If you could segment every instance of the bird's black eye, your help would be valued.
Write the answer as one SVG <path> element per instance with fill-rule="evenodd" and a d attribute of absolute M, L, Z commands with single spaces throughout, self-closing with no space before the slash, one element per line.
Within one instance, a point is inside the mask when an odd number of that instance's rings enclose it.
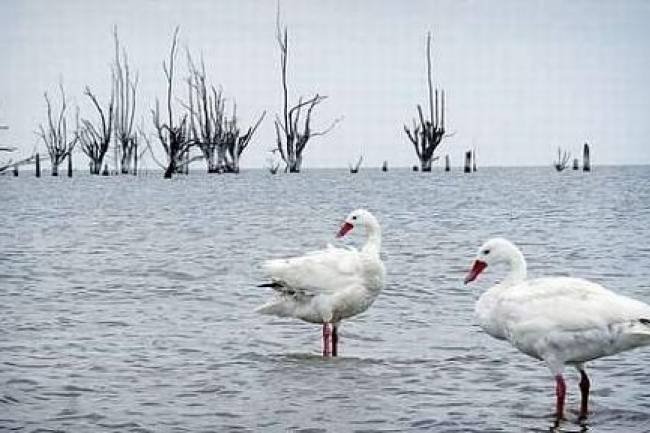
<path fill-rule="evenodd" d="M 356 214 L 355 216 L 352 216 L 352 220 L 356 220 L 357 218 Z"/>
<path fill-rule="evenodd" d="M 484 250 L 483 253 L 484 255 L 488 255 L 490 252 L 490 250 L 488 249 Z"/>

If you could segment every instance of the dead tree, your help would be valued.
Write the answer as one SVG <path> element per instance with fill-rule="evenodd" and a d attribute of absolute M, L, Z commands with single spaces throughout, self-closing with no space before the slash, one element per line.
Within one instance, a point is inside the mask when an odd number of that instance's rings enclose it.
<path fill-rule="evenodd" d="M 349 169 L 351 174 L 355 174 L 358 173 L 358 172 L 363 160 L 363 157 L 362 154 L 354 165 L 350 164 L 349 165 Z"/>
<path fill-rule="evenodd" d="M 86 87 L 84 94 L 88 96 L 99 115 L 99 122 L 97 125 L 86 119 L 81 119 L 81 124 L 77 115 L 77 132 L 82 151 L 87 155 L 90 160 L 90 173 L 94 175 L 99 175 L 101 170 L 104 157 L 108 150 L 110 145 L 113 131 L 114 111 L 114 94 L 112 91 L 110 101 L 106 110 L 102 109 L 95 95 Z"/>
<path fill-rule="evenodd" d="M 18 176 L 18 167 L 21 165 L 30 164 L 36 159 L 36 153 L 30 156 L 14 162 L 11 158 L 6 161 L 0 161 L 0 174 L 4 174 L 4 172 L 10 168 L 13 168 L 14 172 L 14 176 Z M 10 153 L 15 151 L 16 149 L 15 147 L 5 146 L 0 146 L 0 152 L 5 152 Z M 8 127 L 0 127 L 0 129 L 8 129 Z"/>
<path fill-rule="evenodd" d="M 157 98 L 155 108 L 152 112 L 153 123 L 156 130 L 158 139 L 165 152 L 167 158 L 167 162 L 164 174 L 164 178 L 171 178 L 173 174 L 190 162 L 186 157 L 193 143 L 189 136 L 189 131 L 186 114 L 182 115 L 175 121 L 172 106 L 173 95 L 174 61 L 176 56 L 177 40 L 179 30 L 178 26 L 174 32 L 169 58 L 169 64 L 163 61 L 163 68 L 167 81 L 167 117 L 166 122 L 161 120 L 159 102 Z"/>
<path fill-rule="evenodd" d="M 277 147 L 282 159 L 285 163 L 285 172 L 294 173 L 299 173 L 301 169 L 303 160 L 303 153 L 310 139 L 317 136 L 324 135 L 331 131 L 341 118 L 335 119 L 329 127 L 321 131 L 311 131 L 311 118 L 314 108 L 328 97 L 316 94 L 311 98 L 305 100 L 300 96 L 298 103 L 289 108 L 288 98 L 287 69 L 288 44 L 287 27 L 280 28 L 280 12 L 278 4 L 276 23 L 276 36 L 281 56 L 281 74 L 283 93 L 283 109 L 282 118 L 276 114 L 275 124 Z M 301 124 L 302 110 L 306 110 L 304 119 Z"/>
<path fill-rule="evenodd" d="M 133 76 L 130 70 L 126 50 L 123 49 L 120 54 L 120 45 L 116 27 L 114 27 L 114 36 L 115 54 L 114 63 L 112 66 L 112 80 L 113 92 L 115 96 L 115 113 L 114 126 L 116 161 L 117 164 L 117 155 L 120 154 L 120 172 L 125 175 L 138 168 L 132 167 L 137 158 L 138 146 L 138 139 L 137 132 L 134 127 L 134 118 L 136 107 L 136 92 L 138 84 L 138 75 Z"/>
<path fill-rule="evenodd" d="M 236 114 L 236 107 L 234 107 L 231 120 L 225 122 L 224 131 L 224 135 L 222 143 L 226 150 L 225 155 L 225 172 L 232 173 L 239 173 L 239 162 L 242 154 L 249 144 L 255 132 L 265 117 L 266 111 L 264 111 L 255 124 L 249 127 L 246 132 L 242 136 L 240 130 L 237 124 L 238 120 Z"/>
<path fill-rule="evenodd" d="M 195 65 L 188 51 L 188 67 L 190 74 L 188 79 L 189 93 L 189 102 L 185 106 L 190 113 L 189 128 L 191 140 L 199 147 L 207 164 L 208 173 L 239 172 L 239 161 L 242 154 L 249 144 L 255 132 L 265 116 L 265 110 L 256 123 L 252 126 L 242 135 L 236 113 L 236 105 L 233 104 L 232 118 L 228 120 L 225 111 L 225 100 L 220 89 L 218 92 L 214 86 L 208 85 L 203 60 L 199 68 Z"/>
<path fill-rule="evenodd" d="M 444 90 L 433 89 L 432 78 L 431 51 L 431 33 L 427 34 L 427 50 L 426 54 L 427 60 L 429 117 L 425 118 L 421 105 L 417 105 L 418 119 L 413 118 L 413 125 L 411 129 L 405 124 L 404 129 L 409 139 L 413 145 L 420 162 L 422 172 L 430 172 L 432 163 L 439 158 L 434 156 L 434 152 L 441 142 L 445 135 L 445 95 Z"/>
<path fill-rule="evenodd" d="M 203 60 L 201 60 L 200 69 L 195 66 L 188 51 L 188 67 L 190 75 L 187 80 L 189 92 L 188 96 L 189 126 L 190 138 L 200 149 L 206 162 L 208 173 L 216 173 L 220 171 L 220 165 L 217 156 L 224 134 L 223 128 L 225 105 L 221 90 L 217 91 L 213 86 L 208 86 Z"/>
<path fill-rule="evenodd" d="M 62 84 L 60 84 L 61 100 L 61 108 L 57 115 L 54 113 L 51 102 L 46 91 L 44 94 L 47 106 L 48 121 L 46 126 L 40 124 L 38 133 L 43 141 L 49 153 L 51 164 L 51 172 L 52 176 L 58 176 L 58 167 L 73 150 L 79 139 L 78 135 L 75 133 L 72 138 L 68 139 L 66 112 L 67 107 L 65 95 Z"/>
<path fill-rule="evenodd" d="M 464 172 L 465 173 L 470 173 L 471 171 L 471 151 L 466 151 L 465 153 Z"/>
<path fill-rule="evenodd" d="M 558 159 L 554 162 L 554 166 L 557 171 L 560 172 L 566 169 L 569 163 L 571 157 L 570 153 L 566 151 L 567 150 L 563 151 L 562 150 L 559 146 L 558 149 Z"/>

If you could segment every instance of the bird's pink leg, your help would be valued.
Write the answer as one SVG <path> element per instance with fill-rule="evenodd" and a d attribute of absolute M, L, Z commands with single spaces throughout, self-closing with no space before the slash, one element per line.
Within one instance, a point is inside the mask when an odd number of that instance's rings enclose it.
<path fill-rule="evenodd" d="M 562 375 L 559 374 L 555 376 L 556 382 L 556 418 L 561 419 L 563 418 L 565 398 L 566 394 L 566 385 Z"/>
<path fill-rule="evenodd" d="M 323 326 L 323 357 L 327 357 L 331 355 L 331 338 L 332 334 L 330 328 L 330 324 L 328 323 L 324 323 Z"/>
<path fill-rule="evenodd" d="M 338 327 L 334 324 L 332 327 L 332 356 L 335 357 L 338 355 L 338 339 L 339 341 L 337 329 Z"/>
<path fill-rule="evenodd" d="M 584 370 L 580 369 L 581 380 L 579 384 L 581 392 L 581 401 L 580 418 L 583 419 L 587 417 L 588 413 L 588 402 L 590 387 L 590 382 L 588 376 Z"/>

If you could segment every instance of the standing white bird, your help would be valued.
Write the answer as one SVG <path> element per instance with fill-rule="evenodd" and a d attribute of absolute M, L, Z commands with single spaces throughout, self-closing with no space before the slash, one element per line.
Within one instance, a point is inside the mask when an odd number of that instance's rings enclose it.
<path fill-rule="evenodd" d="M 317 251 L 298 257 L 265 261 L 262 268 L 271 276 L 271 282 L 259 286 L 273 288 L 277 292 L 275 298 L 263 306 L 257 308 L 256 312 L 283 317 L 294 317 L 308 322 L 323 324 L 323 356 L 338 356 L 338 334 L 337 329 L 340 321 L 362 313 L 370 307 L 384 286 L 385 272 L 384 266 L 380 258 L 381 238 L 381 230 L 377 219 L 369 212 L 360 208 L 350 213 L 339 230 L 337 237 L 341 237 L 359 225 L 365 228 L 367 239 L 361 250 L 350 248 L 336 248 L 330 245 L 324 250 Z"/>
<path fill-rule="evenodd" d="M 485 243 L 480 249 L 472 267 L 465 280 L 465 284 L 474 280 L 486 267 L 501 263 L 509 264 L 510 270 L 505 279 L 485 292 L 478 300 L 475 310 L 480 326 L 492 337 L 508 341 L 520 351 L 545 363 L 555 377 L 556 387 L 556 418 L 563 418 L 566 385 L 563 377 L 565 366 L 570 365 L 579 370 L 581 396 L 580 419 L 587 417 L 590 382 L 584 368 L 584 363 L 595 359 L 638 347 L 650 344 L 650 305 L 612 292 L 599 285 L 583 279 L 560 277 L 527 280 L 525 259 L 519 249 L 509 241 L 501 238 L 494 238 Z"/>

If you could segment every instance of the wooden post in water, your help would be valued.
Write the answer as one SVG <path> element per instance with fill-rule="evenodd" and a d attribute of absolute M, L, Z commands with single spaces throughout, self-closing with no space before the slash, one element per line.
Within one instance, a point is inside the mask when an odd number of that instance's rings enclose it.
<path fill-rule="evenodd" d="M 466 151 L 465 154 L 464 173 L 471 173 L 471 169 L 472 153 L 471 151 Z"/>
<path fill-rule="evenodd" d="M 583 171 L 585 171 L 589 172 L 590 170 L 590 149 L 588 143 L 585 142 L 583 149 Z"/>
<path fill-rule="evenodd" d="M 575 170 L 579 170 L 579 162 L 578 158 L 574 158 L 573 162 L 573 166 L 572 169 Z"/>
<path fill-rule="evenodd" d="M 136 176 L 137 176 L 138 164 L 138 153 L 137 142 L 133 153 L 133 175 Z"/>
<path fill-rule="evenodd" d="M 104 167 L 104 169 L 101 174 L 103 176 L 108 176 L 110 175 L 109 170 L 107 164 L 105 164 Z"/>
<path fill-rule="evenodd" d="M 474 149 L 472 152 L 472 172 L 476 172 L 477 171 L 476 158 L 476 152 Z"/>
<path fill-rule="evenodd" d="M 36 177 L 40 177 L 41 176 L 40 159 L 40 154 L 38 153 L 36 153 L 35 158 L 35 173 Z"/>
<path fill-rule="evenodd" d="M 19 175 L 19 171 L 18 166 L 17 164 L 13 166 L 13 175 L 14 177 L 18 177 Z"/>
<path fill-rule="evenodd" d="M 451 167 L 450 158 L 449 154 L 446 154 L 445 157 L 445 172 L 449 172 L 451 171 Z"/>
<path fill-rule="evenodd" d="M 72 173 L 73 168 L 72 161 L 72 154 L 71 151 L 68 155 L 67 177 L 72 177 L 73 174 Z"/>
<path fill-rule="evenodd" d="M 417 172 L 419 171 L 419 167 L 417 165 L 413 165 L 412 167 L 412 171 Z"/>
<path fill-rule="evenodd" d="M 382 166 L 382 172 L 387 172 L 388 170 L 388 164 L 387 160 L 384 160 Z"/>

